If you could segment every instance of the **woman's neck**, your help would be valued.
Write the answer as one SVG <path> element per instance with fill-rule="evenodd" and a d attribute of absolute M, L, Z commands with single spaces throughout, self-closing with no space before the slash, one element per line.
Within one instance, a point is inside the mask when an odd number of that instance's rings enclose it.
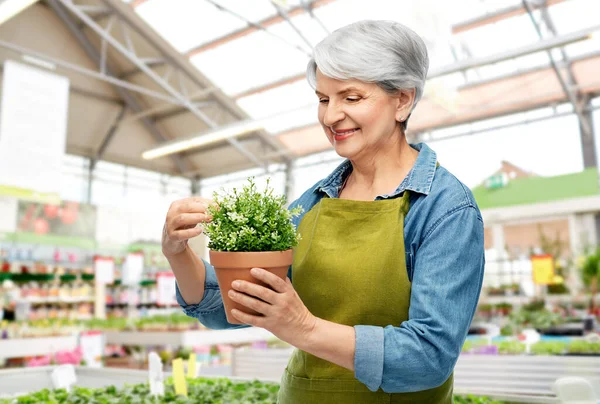
<path fill-rule="evenodd" d="M 392 193 L 398 186 L 410 171 L 414 165 L 418 156 L 418 152 L 407 143 L 406 139 L 403 135 L 400 140 L 390 147 L 382 148 L 376 153 L 359 159 L 351 160 L 353 170 L 340 196 L 342 199 L 372 200 L 378 195 L 387 194 Z"/>

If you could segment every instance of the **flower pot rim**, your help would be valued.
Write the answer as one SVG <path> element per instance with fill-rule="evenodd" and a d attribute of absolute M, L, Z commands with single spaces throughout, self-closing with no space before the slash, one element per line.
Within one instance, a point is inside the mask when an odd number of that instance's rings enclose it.
<path fill-rule="evenodd" d="M 262 267 L 260 268 L 287 266 L 291 265 L 293 260 L 293 249 L 287 249 L 289 250 L 277 251 L 251 252 L 234 252 L 209 250 L 209 254 L 210 262 L 215 269 L 242 268 Z"/>

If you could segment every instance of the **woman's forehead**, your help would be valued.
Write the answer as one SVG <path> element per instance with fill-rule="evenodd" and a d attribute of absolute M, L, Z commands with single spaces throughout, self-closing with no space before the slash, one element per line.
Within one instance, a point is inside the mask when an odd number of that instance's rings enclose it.
<path fill-rule="evenodd" d="M 367 83 L 356 79 L 340 80 L 324 75 L 321 71 L 317 69 L 316 76 L 316 92 L 318 93 L 330 95 L 344 93 L 350 91 L 366 91 L 371 89 L 375 84 L 371 83 Z"/>

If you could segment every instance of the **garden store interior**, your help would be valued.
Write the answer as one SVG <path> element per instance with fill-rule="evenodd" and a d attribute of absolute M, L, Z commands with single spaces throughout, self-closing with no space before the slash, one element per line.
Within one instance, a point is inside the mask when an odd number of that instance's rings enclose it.
<path fill-rule="evenodd" d="M 333 150 L 317 120 L 318 101 L 304 74 L 314 46 L 336 29 L 362 19 L 392 19 L 413 28 L 426 41 L 431 61 L 424 96 L 412 115 L 407 134 L 410 143 L 426 142 L 436 152 L 440 163 L 471 189 L 484 219 L 486 264 L 482 292 L 474 319 L 455 370 L 455 403 L 600 403 L 600 140 L 600 0 L 3 0 L 0 9 L 0 404 L 15 402 L 15 397 L 29 394 L 32 402 L 66 402 L 67 393 L 51 389 L 68 386 L 83 401 L 91 394 L 135 400 L 150 396 L 162 365 L 167 399 L 186 388 L 189 402 L 209 402 L 218 395 L 228 402 L 275 402 L 278 384 L 293 348 L 264 329 L 211 330 L 184 314 L 175 299 L 175 279 L 160 246 L 166 212 L 173 201 L 192 196 L 212 198 L 214 192 L 243 186 L 251 176 L 261 190 L 268 186 L 291 202 L 344 161 Z M 207 238 L 200 235 L 189 243 L 198 255 L 208 260 Z"/>

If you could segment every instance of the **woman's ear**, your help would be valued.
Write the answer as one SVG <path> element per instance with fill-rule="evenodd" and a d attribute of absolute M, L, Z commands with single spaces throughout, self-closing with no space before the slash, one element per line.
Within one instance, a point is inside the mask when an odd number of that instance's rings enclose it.
<path fill-rule="evenodd" d="M 396 113 L 395 117 L 397 122 L 403 122 L 407 119 L 411 112 L 413 105 L 416 93 L 416 89 L 411 89 L 409 90 L 399 90 L 397 97 L 397 104 Z"/>

